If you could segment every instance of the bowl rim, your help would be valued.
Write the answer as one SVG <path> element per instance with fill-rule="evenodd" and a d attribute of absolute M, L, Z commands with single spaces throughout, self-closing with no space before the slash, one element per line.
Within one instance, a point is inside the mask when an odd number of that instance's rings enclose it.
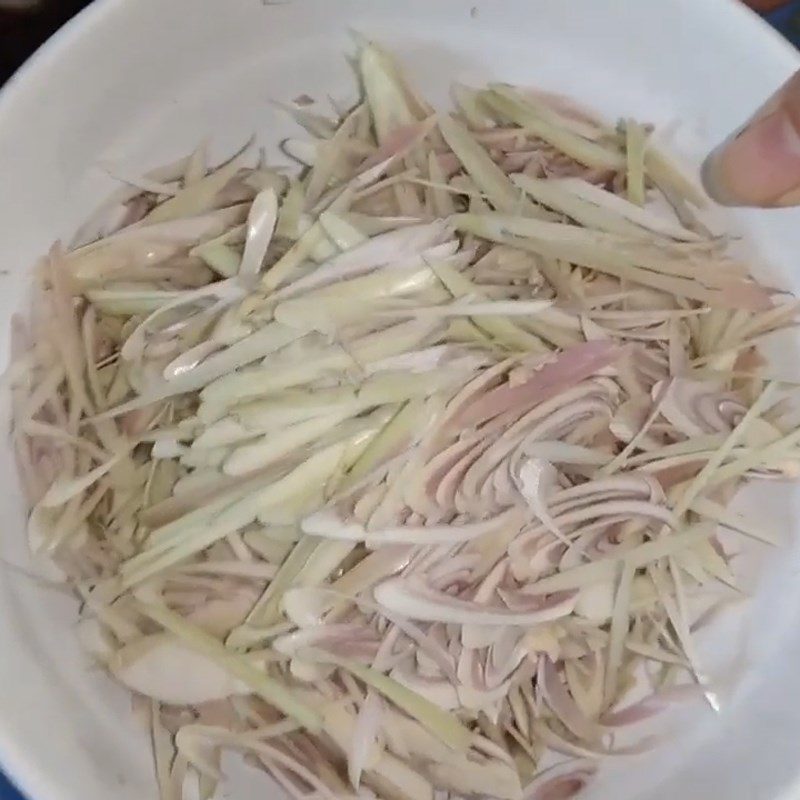
<path fill-rule="evenodd" d="M 106 19 L 135 5 L 135 0 L 94 0 L 65 23 L 37 48 L 0 88 L 0 128 L 14 113 L 15 103 L 35 88 L 69 51 Z M 704 0 L 705 14 L 714 13 L 720 15 L 720 23 L 746 27 L 754 42 L 753 57 L 758 61 L 771 60 L 787 71 L 800 70 L 800 52 L 763 18 L 739 0 Z M 0 775 L 4 775 L 21 794 L 30 800 L 66 800 L 50 771 L 42 768 L 40 756 L 17 746 L 13 730 L 0 717 Z M 684 8 L 689 17 L 694 6 L 693 0 L 660 0 Z M 331 4 L 338 0 L 326 0 Z"/>

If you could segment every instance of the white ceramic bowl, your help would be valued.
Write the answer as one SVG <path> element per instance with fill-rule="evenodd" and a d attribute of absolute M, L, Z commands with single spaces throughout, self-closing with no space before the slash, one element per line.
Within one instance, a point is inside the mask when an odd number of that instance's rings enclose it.
<path fill-rule="evenodd" d="M 365 32 L 397 52 L 416 84 L 435 101 L 443 104 L 450 79 L 474 82 L 502 79 L 566 92 L 613 117 L 624 114 L 673 125 L 674 144 L 694 163 L 800 64 L 799 55 L 747 11 L 727 0 L 326 0 L 108 0 L 96 3 L 52 39 L 2 92 L 0 114 L 0 352 L 7 352 L 7 320 L 24 292 L 26 270 L 57 236 L 67 237 L 111 186 L 95 163 L 111 159 L 139 169 L 183 153 L 209 134 L 222 154 L 256 131 L 264 142 L 276 142 L 288 129 L 269 98 L 289 99 L 304 92 L 316 97 L 352 95 L 352 78 L 342 54 L 350 48 L 348 27 Z M 74 639 L 75 606 L 63 594 L 43 588 L 13 569 L 0 566 L 0 763 L 33 800 L 143 800 L 154 795 L 147 743 L 129 718 L 127 698 L 88 666 Z M 731 629 L 745 632 L 745 645 L 721 714 L 698 717 L 682 737 L 651 756 L 620 767 L 599 784 L 590 797 L 753 800 L 800 797 L 800 560 L 797 543 L 768 558 L 755 601 Z M 739 213 L 737 221 L 789 285 L 800 290 L 800 212 Z M 3 520 L 2 557 L 11 564 L 25 564 L 22 509 L 8 453 L 0 453 L 0 516 Z M 763 521 L 788 535 L 798 531 L 795 496 L 771 484 L 750 494 Z M 243 772 L 234 770 L 229 797 L 278 797 Z M 729 645 L 735 634 L 719 631 Z"/>

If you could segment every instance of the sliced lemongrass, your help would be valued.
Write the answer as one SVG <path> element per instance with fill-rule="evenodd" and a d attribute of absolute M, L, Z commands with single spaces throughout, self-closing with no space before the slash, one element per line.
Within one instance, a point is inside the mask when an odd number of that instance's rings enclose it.
<path fill-rule="evenodd" d="M 332 657 L 327 654 L 319 654 L 320 659 L 334 664 L 375 689 L 425 727 L 455 751 L 465 751 L 469 748 L 474 735 L 453 715 L 443 711 L 386 675 L 349 659 Z"/>
<path fill-rule="evenodd" d="M 197 181 L 187 186 L 151 211 L 144 221 L 145 225 L 159 223 L 200 214 L 211 210 L 217 196 L 234 177 L 244 164 L 255 139 L 251 139 L 226 163 Z"/>
<path fill-rule="evenodd" d="M 638 206 L 644 206 L 646 198 L 645 193 L 645 162 L 646 132 L 643 126 L 631 119 L 626 119 L 625 124 L 626 149 L 627 183 L 627 193 L 629 201 Z"/>
<path fill-rule="evenodd" d="M 497 210 L 511 213 L 525 211 L 529 212 L 532 216 L 536 216 L 536 208 L 523 199 L 508 177 L 492 160 L 490 156 L 463 125 L 451 117 L 443 116 L 439 120 L 439 128 L 446 142 L 459 159 L 480 190 Z"/>
<path fill-rule="evenodd" d="M 247 223 L 247 237 L 239 268 L 238 275 L 241 279 L 246 280 L 254 278 L 260 271 L 275 229 L 278 209 L 278 199 L 274 190 L 270 187 L 260 192 L 254 199 L 249 212 Z"/>
<path fill-rule="evenodd" d="M 60 477 L 51 484 L 41 502 L 42 508 L 54 508 L 62 505 L 85 491 L 105 475 L 123 458 L 124 454 L 118 454 L 86 473 L 72 478 Z"/>
<path fill-rule="evenodd" d="M 317 712 L 294 697 L 283 682 L 269 677 L 243 657 L 229 650 L 217 639 L 163 606 L 147 603 L 139 603 L 139 610 L 192 649 L 207 657 L 241 681 L 269 703 L 311 730 L 320 729 L 321 719 Z"/>

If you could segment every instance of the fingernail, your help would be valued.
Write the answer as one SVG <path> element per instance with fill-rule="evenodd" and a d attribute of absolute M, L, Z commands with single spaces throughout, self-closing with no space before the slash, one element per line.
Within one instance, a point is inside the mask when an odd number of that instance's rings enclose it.
<path fill-rule="evenodd" d="M 744 205 L 771 206 L 789 205 L 796 196 L 800 182 L 800 137 L 794 120 L 783 104 L 779 103 L 764 109 L 740 131 L 713 151 L 702 166 L 702 180 L 709 195 L 723 205 L 736 206 Z"/>

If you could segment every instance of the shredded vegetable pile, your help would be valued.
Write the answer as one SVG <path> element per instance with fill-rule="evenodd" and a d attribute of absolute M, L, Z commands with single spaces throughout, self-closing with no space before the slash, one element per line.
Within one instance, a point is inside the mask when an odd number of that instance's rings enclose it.
<path fill-rule="evenodd" d="M 694 633 L 740 595 L 732 562 L 745 538 L 770 544 L 770 536 L 728 507 L 743 481 L 797 477 L 800 437 L 786 400 L 792 386 L 773 374 L 756 347 L 762 337 L 793 325 L 798 307 L 789 295 L 759 284 L 697 216 L 704 197 L 652 143 L 650 127 L 627 119 L 612 127 L 559 97 L 504 85 L 454 89 L 455 112 L 437 113 L 409 87 L 390 55 L 361 41 L 357 61 L 363 99 L 332 119 L 313 110 L 306 95 L 285 107 L 310 135 L 281 144 L 300 169 L 272 168 L 249 145 L 224 164 L 210 168 L 204 149 L 125 184 L 87 223 L 70 249 L 55 247 L 38 266 L 31 314 L 14 322 L 13 441 L 30 512 L 28 537 L 39 566 L 80 595 L 80 639 L 97 662 L 133 693 L 135 711 L 150 727 L 161 796 L 178 799 L 192 780 L 209 799 L 221 778 L 221 754 L 232 750 L 269 775 L 293 798 L 417 800 L 569 798 L 580 793 L 605 758 L 646 749 L 653 741 L 628 734 L 669 704 L 710 689 L 695 656 Z"/>

